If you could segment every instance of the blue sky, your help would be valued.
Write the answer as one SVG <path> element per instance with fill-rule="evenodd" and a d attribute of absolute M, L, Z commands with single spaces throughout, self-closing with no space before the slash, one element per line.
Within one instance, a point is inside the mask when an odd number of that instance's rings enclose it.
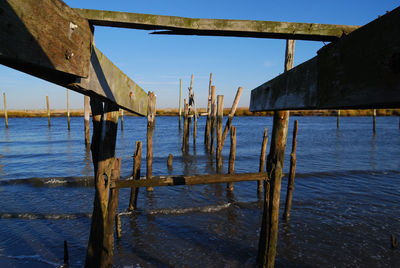
<path fill-rule="evenodd" d="M 284 40 L 227 37 L 173 36 L 148 35 L 149 31 L 103 27 L 97 26 L 95 30 L 95 42 L 97 47 L 125 73 L 147 91 L 156 91 L 158 108 L 178 107 L 179 79 L 182 79 L 182 87 L 185 98 L 190 82 L 190 76 L 194 73 L 194 90 L 198 107 L 206 107 L 209 76 L 213 72 L 213 83 L 216 87 L 218 95 L 224 95 L 224 107 L 230 107 L 238 87 L 242 85 L 244 89 L 239 106 L 244 107 L 249 105 L 250 93 L 252 89 L 282 73 L 285 44 Z M 295 1 L 241 0 L 204 0 L 200 1 L 182 0 L 140 0 L 87 1 L 70 0 L 65 1 L 70 7 L 119 11 L 200 18 L 241 19 L 338 24 L 351 25 L 363 25 L 383 14 L 399 6 L 399 1 L 389 0 L 299 0 Z M 49 95 L 51 109 L 66 109 L 66 89 L 0 65 L 0 93 L 6 92 L 8 109 L 45 109 L 45 96 Z M 318 49 L 325 45 L 321 42 L 309 41 L 297 41 L 295 49 L 295 66 L 315 56 Z M 74 109 L 83 108 L 83 95 L 70 91 L 70 107 Z M 0 108 L 4 109 L 2 100 Z"/>

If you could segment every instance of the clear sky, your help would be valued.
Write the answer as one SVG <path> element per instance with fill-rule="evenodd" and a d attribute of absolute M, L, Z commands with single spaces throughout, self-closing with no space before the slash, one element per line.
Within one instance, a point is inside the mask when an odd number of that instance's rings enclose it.
<path fill-rule="evenodd" d="M 209 74 L 213 72 L 213 83 L 216 87 L 218 95 L 224 95 L 225 108 L 231 106 L 236 90 L 240 85 L 244 89 L 239 106 L 244 107 L 249 105 L 250 91 L 254 88 L 282 73 L 285 47 L 285 40 L 225 37 L 175 36 L 149 35 L 149 31 L 95 26 L 95 45 L 125 73 L 147 91 L 156 91 L 158 108 L 178 107 L 179 79 L 182 79 L 183 94 L 186 98 L 191 75 L 194 74 L 194 91 L 198 107 L 205 107 L 207 102 Z M 168 0 L 106 0 L 65 0 L 70 7 L 190 17 L 197 18 L 212 18 L 281 21 L 357 25 L 364 25 L 400 5 L 399 0 L 276 0 L 272 1 L 264 0 Z M 0 93 L 6 92 L 8 109 L 45 109 L 45 96 L 49 95 L 51 109 L 66 109 L 66 89 L 0 65 Z M 315 56 L 318 49 L 325 45 L 321 42 L 311 41 L 297 41 L 295 49 L 295 66 Z M 70 91 L 70 105 L 72 109 L 83 108 L 83 95 Z M 0 105 L 3 110 L 3 100 Z"/>

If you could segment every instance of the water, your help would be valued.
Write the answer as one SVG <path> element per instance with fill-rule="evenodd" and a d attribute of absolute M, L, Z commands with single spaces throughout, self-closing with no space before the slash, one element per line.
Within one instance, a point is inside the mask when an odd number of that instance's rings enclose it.
<path fill-rule="evenodd" d="M 400 267 L 400 249 L 394 250 L 390 248 L 390 235 L 394 234 L 400 240 L 400 133 L 397 117 L 378 117 L 376 135 L 372 131 L 372 119 L 364 117 L 341 118 L 341 130 L 336 130 L 336 117 L 291 117 L 284 172 L 288 171 L 293 119 L 299 120 L 296 182 L 290 223 L 280 222 L 276 267 Z M 71 132 L 67 131 L 67 118 L 53 118 L 50 130 L 46 118 L 9 118 L 9 129 L 5 129 L 3 118 L 0 118 L 0 267 L 56 267 L 62 264 L 64 239 L 68 241 L 71 267 L 83 267 L 89 233 L 94 191 L 90 181 L 93 171 L 90 154 L 84 147 L 83 118 L 71 118 Z M 122 222 L 122 239 L 115 242 L 115 262 L 116 267 L 254 267 L 257 251 L 258 236 L 261 219 L 261 206 L 254 181 L 234 184 L 234 194 L 227 194 L 224 184 L 195 186 L 160 187 L 150 194 L 141 189 L 138 200 L 139 211 L 132 213 L 126 213 L 129 197 L 129 189 L 120 190 L 119 209 Z M 206 153 L 203 144 L 205 118 L 199 119 L 197 145 L 193 150 L 191 135 L 189 155 L 181 155 L 181 134 L 176 117 L 157 117 L 154 138 L 153 175 L 215 173 L 215 159 Z M 238 117 L 233 122 L 237 129 L 236 173 L 258 171 L 259 157 L 264 127 L 268 127 L 270 137 L 272 126 L 272 117 Z M 136 139 L 143 141 L 143 159 L 145 161 L 146 119 L 137 117 L 124 117 L 124 131 L 118 131 L 116 155 L 122 158 L 122 177 L 129 177 L 132 170 L 132 156 Z M 225 173 L 229 154 L 229 138 L 223 151 Z M 172 172 L 167 169 L 167 158 L 170 153 L 174 155 Z M 281 203 L 285 202 L 286 178 L 283 178 Z M 146 169 L 143 160 L 142 175 Z"/>

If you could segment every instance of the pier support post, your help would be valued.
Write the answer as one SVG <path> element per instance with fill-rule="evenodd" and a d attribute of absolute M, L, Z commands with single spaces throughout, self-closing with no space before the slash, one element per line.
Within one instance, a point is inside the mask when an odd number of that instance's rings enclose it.
<path fill-rule="evenodd" d="M 179 95 L 179 129 L 181 129 L 181 112 L 182 110 L 181 105 L 182 89 L 182 79 L 180 79 Z"/>
<path fill-rule="evenodd" d="M 67 89 L 67 120 L 68 130 L 70 130 L 70 116 L 69 101 L 69 89 Z"/>
<path fill-rule="evenodd" d="M 283 215 L 283 220 L 288 221 L 290 217 L 290 213 L 294 188 L 295 175 L 296 165 L 296 156 L 297 140 L 298 124 L 298 120 L 295 120 L 294 123 L 293 131 L 292 148 L 290 162 L 290 171 L 288 181 L 286 198 L 285 207 Z"/>
<path fill-rule="evenodd" d="M 47 111 L 48 123 L 48 127 L 52 126 L 51 125 L 50 118 L 50 112 L 49 99 L 47 95 L 46 98 L 46 103 Z"/>
<path fill-rule="evenodd" d="M 7 110 L 6 99 L 6 95 L 7 94 L 3 93 L 3 96 L 4 110 L 5 126 L 7 129 L 8 127 L 8 117 Z"/>
<path fill-rule="evenodd" d="M 373 133 L 377 132 L 376 131 L 376 109 L 373 109 Z"/>
<path fill-rule="evenodd" d="M 243 88 L 241 87 L 239 87 L 236 94 L 235 98 L 228 116 L 228 119 L 225 126 L 222 139 L 222 146 L 223 148 L 224 144 L 229 128 L 230 129 L 232 122 L 232 120 L 235 114 L 240 98 Z"/>
<path fill-rule="evenodd" d="M 212 86 L 211 91 L 211 114 L 210 133 L 210 150 L 209 148 L 211 155 L 214 151 L 214 141 L 215 137 L 216 119 L 217 108 L 216 105 L 216 91 L 215 86 Z"/>
<path fill-rule="evenodd" d="M 231 125 L 230 132 L 230 138 L 231 144 L 229 158 L 229 166 L 228 170 L 229 174 L 234 174 L 236 153 L 236 127 L 232 126 Z M 233 186 L 233 182 L 228 182 L 227 185 L 227 190 L 229 191 L 233 191 L 234 187 Z"/>
<path fill-rule="evenodd" d="M 148 92 L 148 101 L 147 122 L 147 143 L 146 164 L 146 179 L 150 179 L 152 176 L 152 171 L 153 151 L 153 134 L 155 125 L 156 103 L 156 97 L 154 93 L 155 92 Z M 153 191 L 154 189 L 153 187 L 149 187 L 148 186 L 147 191 Z"/>
<path fill-rule="evenodd" d="M 224 96 L 222 95 L 218 95 L 217 98 L 217 141 L 216 160 L 216 166 L 217 172 L 221 172 L 222 166 L 222 134 L 223 114 L 223 102 Z"/>
<path fill-rule="evenodd" d="M 141 161 L 142 155 L 142 142 L 140 141 L 136 141 L 135 148 L 133 166 L 132 180 L 139 180 L 140 178 Z M 135 187 L 132 187 L 131 189 L 129 206 L 128 209 L 130 211 L 135 210 L 137 207 L 137 200 L 139 188 Z"/>
<path fill-rule="evenodd" d="M 85 267 L 112 267 L 113 259 L 114 231 L 114 220 L 118 204 L 118 189 L 110 189 L 110 184 L 114 181 L 118 180 L 120 175 L 120 159 L 114 158 L 118 120 L 118 107 L 111 103 L 105 102 L 103 108 L 103 102 L 96 98 L 92 98 L 90 102 L 92 111 L 93 133 L 91 148 L 94 169 L 95 185 L 95 194 L 91 224 L 91 228 L 86 257 Z"/>
<path fill-rule="evenodd" d="M 123 127 L 124 123 L 124 110 L 122 109 L 120 109 L 120 115 L 121 127 L 121 131 L 123 131 L 124 125 Z"/>
<path fill-rule="evenodd" d="M 211 117 L 211 87 L 213 74 L 211 73 L 210 72 L 209 89 L 207 107 L 207 117 L 205 129 L 204 142 L 206 148 L 209 148 L 210 139 L 210 135 L 211 121 L 210 123 Z"/>
<path fill-rule="evenodd" d="M 89 123 L 90 115 L 90 97 L 88 96 L 84 96 L 84 125 L 85 141 L 85 145 L 88 146 L 90 145 L 90 121 Z"/>
<path fill-rule="evenodd" d="M 340 116 L 341 110 L 337 110 L 337 127 L 339 130 L 340 126 Z"/>
<path fill-rule="evenodd" d="M 265 172 L 265 168 L 266 150 L 268 141 L 267 130 L 267 126 L 264 131 L 262 144 L 261 149 L 260 159 L 259 166 L 259 172 Z M 261 193 L 263 189 L 263 181 L 259 180 L 258 182 L 257 180 L 257 189 L 258 193 Z"/>

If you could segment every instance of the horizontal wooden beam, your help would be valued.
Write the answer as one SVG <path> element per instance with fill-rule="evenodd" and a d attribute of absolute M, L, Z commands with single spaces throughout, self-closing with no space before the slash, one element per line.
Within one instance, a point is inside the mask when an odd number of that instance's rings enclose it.
<path fill-rule="evenodd" d="M 252 90 L 251 94 L 250 111 L 313 109 L 380 108 L 400 108 L 400 7 L 377 19 L 319 50 L 317 56 L 306 62 Z"/>
<path fill-rule="evenodd" d="M 240 174 L 219 174 L 201 175 L 185 176 L 181 175 L 171 176 L 163 176 L 153 177 L 150 179 L 145 179 L 145 177 L 139 180 L 125 180 L 115 181 L 111 182 L 111 188 L 120 188 L 143 187 L 173 186 L 186 185 L 211 184 L 231 182 L 250 181 L 263 180 L 267 179 L 267 173 L 244 173 Z"/>
<path fill-rule="evenodd" d="M 159 34 L 190 35 L 217 36 L 253 37 L 258 38 L 297 39 L 306 40 L 329 41 L 335 40 L 344 34 L 348 34 L 360 26 L 355 26 L 324 24 L 310 23 L 301 23 L 266 21 L 244 20 L 218 19 L 204 19 L 145 14 L 122 12 L 84 9 L 73 9 L 83 17 L 89 20 L 93 25 L 128 28 L 148 30 L 168 30 L 154 33 Z"/>

